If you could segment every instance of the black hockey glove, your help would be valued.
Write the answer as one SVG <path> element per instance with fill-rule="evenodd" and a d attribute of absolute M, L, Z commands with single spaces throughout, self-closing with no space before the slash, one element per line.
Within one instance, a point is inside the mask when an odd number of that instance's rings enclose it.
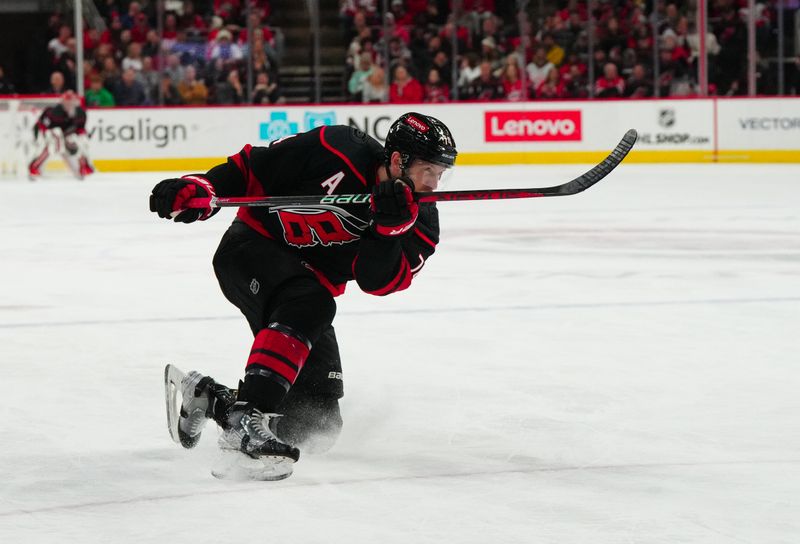
<path fill-rule="evenodd" d="M 189 223 L 199 220 L 204 220 L 215 214 L 220 209 L 211 207 L 199 208 L 186 208 L 186 202 L 192 198 L 209 198 L 215 196 L 213 186 L 203 177 L 193 175 L 180 178 L 172 178 L 161 181 L 153 189 L 149 200 L 150 211 L 157 213 L 160 217 L 169 219 L 173 217 L 175 222 Z"/>
<path fill-rule="evenodd" d="M 418 203 L 414 201 L 413 188 L 413 182 L 406 177 L 380 182 L 373 188 L 370 201 L 371 225 L 374 232 L 379 236 L 391 239 L 404 234 L 413 228 L 418 216 Z"/>

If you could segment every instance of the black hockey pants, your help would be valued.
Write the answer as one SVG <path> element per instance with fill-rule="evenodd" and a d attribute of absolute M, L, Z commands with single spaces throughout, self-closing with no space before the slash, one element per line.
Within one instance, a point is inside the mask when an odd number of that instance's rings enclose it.
<path fill-rule="evenodd" d="M 335 314 L 335 302 L 313 273 L 303 265 L 299 257 L 288 249 L 256 232 L 239 220 L 235 220 L 223 237 L 213 260 L 215 272 L 222 290 L 227 299 L 241 310 L 247 320 L 254 335 L 275 320 L 303 333 L 312 341 L 312 348 L 303 368 L 278 409 L 283 416 L 277 420 L 277 433 L 279 438 L 292 444 L 305 444 L 305 449 L 328 449 L 338 435 L 342 425 L 338 401 L 343 395 L 342 369 L 336 337 L 331 323 Z"/>

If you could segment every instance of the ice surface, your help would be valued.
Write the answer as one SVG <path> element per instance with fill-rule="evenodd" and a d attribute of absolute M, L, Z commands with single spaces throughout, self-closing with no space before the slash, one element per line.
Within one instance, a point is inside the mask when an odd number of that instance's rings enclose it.
<path fill-rule="evenodd" d="M 601 184 L 578 196 L 548 199 L 440 204 L 443 243 L 409 291 L 385 298 L 368 297 L 349 285 L 336 319 L 345 371 L 344 430 L 336 447 L 325 456 L 304 455 L 290 480 L 272 483 L 219 482 L 210 475 L 217 433 L 209 428 L 196 450 L 183 451 L 168 438 L 161 378 L 166 361 L 235 384 L 250 348 L 250 333 L 241 315 L 219 294 L 210 259 L 234 212 L 226 209 L 207 223 L 170 224 L 147 211 L 149 188 L 166 174 L 98 174 L 82 184 L 65 178 L 0 183 L 6 203 L 0 216 L 0 543 L 195 543 L 244 542 L 333 543 L 647 543 L 706 542 L 797 543 L 800 539 L 800 168 L 793 166 L 733 165 L 623 165 Z M 449 188 L 556 185 L 587 168 L 580 166 L 459 168 Z"/>

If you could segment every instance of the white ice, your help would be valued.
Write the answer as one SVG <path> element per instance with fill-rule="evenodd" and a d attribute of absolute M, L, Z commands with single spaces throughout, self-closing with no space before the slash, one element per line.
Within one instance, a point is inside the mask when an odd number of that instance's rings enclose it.
<path fill-rule="evenodd" d="M 0 249 L 0 542 L 5 543 L 536 543 L 797 543 L 800 533 L 800 167 L 753 165 L 624 165 L 585 194 L 565 198 L 440 204 L 443 242 L 409 291 L 382 299 L 360 294 L 354 284 L 340 300 L 336 322 L 345 374 L 344 429 L 336 448 L 322 456 L 303 455 L 290 479 L 278 483 L 220 482 L 209 475 L 217 432 L 209 427 L 196 451 L 180 450 L 167 435 L 162 384 L 164 363 L 197 369 L 235 386 L 252 341 L 244 319 L 221 296 L 211 268 L 211 255 L 234 213 L 226 209 L 207 223 L 170 224 L 147 211 L 150 186 L 167 174 L 99 174 L 84 182 L 51 177 L 38 182 L 1 181 Z M 448 188 L 547 186 L 569 179 L 586 166 L 461 167 Z"/>

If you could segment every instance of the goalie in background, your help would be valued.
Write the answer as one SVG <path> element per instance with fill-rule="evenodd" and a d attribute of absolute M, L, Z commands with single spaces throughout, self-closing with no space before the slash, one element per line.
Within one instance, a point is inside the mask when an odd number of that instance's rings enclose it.
<path fill-rule="evenodd" d="M 51 154 L 61 154 L 63 159 L 75 176 L 80 179 L 93 173 L 94 169 L 88 157 L 88 136 L 85 128 L 86 118 L 86 112 L 80 105 L 80 98 L 72 91 L 67 91 L 63 95 L 60 103 L 45 109 L 34 126 L 34 141 L 35 157 L 29 164 L 28 168 L 31 181 L 35 180 L 40 177 L 45 163 Z"/>

